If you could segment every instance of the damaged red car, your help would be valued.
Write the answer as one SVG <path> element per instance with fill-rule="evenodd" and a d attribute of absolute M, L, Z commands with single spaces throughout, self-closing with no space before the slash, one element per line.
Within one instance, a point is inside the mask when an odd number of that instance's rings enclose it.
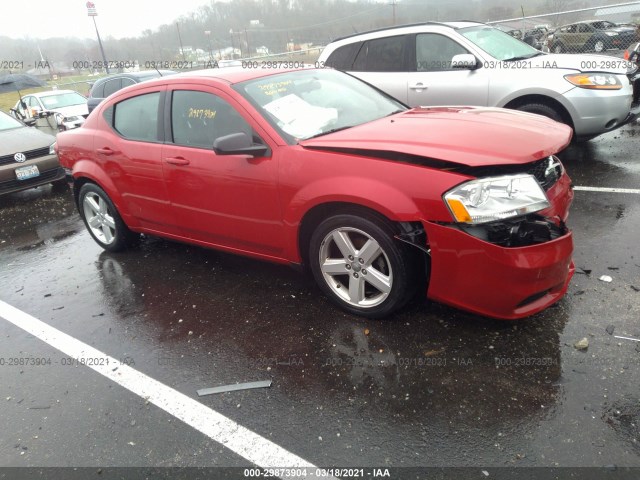
<path fill-rule="evenodd" d="M 90 234 L 106 251 L 121 251 L 143 233 L 277 262 L 309 267 L 323 293 L 346 311 L 376 319 L 390 315 L 418 293 L 469 312 L 502 319 L 517 319 L 540 311 L 562 298 L 572 275 L 572 235 L 565 223 L 573 196 L 570 180 L 555 154 L 570 143 L 571 128 L 540 116 L 496 108 L 441 107 L 411 109 L 362 81 L 337 71 L 309 69 L 278 71 L 227 68 L 165 77 L 126 88 L 99 105 L 82 128 L 59 134 L 56 148 L 62 165 L 73 175 L 77 205 Z"/>

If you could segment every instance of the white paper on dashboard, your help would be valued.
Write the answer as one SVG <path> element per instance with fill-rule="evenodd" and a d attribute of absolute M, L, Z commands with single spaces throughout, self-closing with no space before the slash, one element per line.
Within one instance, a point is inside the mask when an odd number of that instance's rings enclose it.
<path fill-rule="evenodd" d="M 301 138 L 305 138 L 321 132 L 322 128 L 337 120 L 337 109 L 314 106 L 310 104 L 295 94 L 291 94 L 277 99 L 264 106 L 265 110 L 272 114 L 282 125 L 283 130 L 291 135 Z"/>

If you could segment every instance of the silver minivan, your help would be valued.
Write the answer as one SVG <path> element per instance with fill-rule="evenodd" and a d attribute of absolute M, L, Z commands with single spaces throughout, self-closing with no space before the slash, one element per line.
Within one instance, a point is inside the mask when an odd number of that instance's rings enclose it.
<path fill-rule="evenodd" d="M 635 117 L 630 113 L 633 91 L 629 77 L 636 67 L 623 59 L 601 55 L 571 54 L 550 54 L 538 51 L 529 45 L 491 26 L 473 22 L 451 22 L 447 23 L 428 23 L 383 29 L 351 36 L 334 41 L 325 48 L 317 61 L 322 65 L 345 71 L 370 83 L 411 106 L 467 105 L 505 107 L 543 115 L 572 126 L 577 138 L 588 139 L 620 127 Z"/>

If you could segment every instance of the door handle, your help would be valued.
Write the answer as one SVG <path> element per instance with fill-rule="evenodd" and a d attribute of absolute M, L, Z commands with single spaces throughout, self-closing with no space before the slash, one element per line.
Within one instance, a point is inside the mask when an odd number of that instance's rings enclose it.
<path fill-rule="evenodd" d="M 419 82 L 409 86 L 410 89 L 415 90 L 421 90 L 429 88 L 421 82 Z"/>
<path fill-rule="evenodd" d="M 99 154 L 107 156 L 113 155 L 115 152 L 111 149 L 108 147 L 104 147 L 106 148 L 100 148 L 96 149 L 96 152 Z"/>
<path fill-rule="evenodd" d="M 166 163 L 174 165 L 181 166 L 189 165 L 190 161 L 189 160 L 184 158 L 184 157 L 179 156 L 177 157 L 168 157 L 165 159 Z"/>

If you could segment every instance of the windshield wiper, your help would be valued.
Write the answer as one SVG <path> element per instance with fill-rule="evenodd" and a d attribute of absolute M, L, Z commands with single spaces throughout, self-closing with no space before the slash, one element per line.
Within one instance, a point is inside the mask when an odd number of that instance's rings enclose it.
<path fill-rule="evenodd" d="M 543 55 L 543 52 L 538 52 L 533 54 L 518 56 L 514 57 L 503 60 L 504 61 L 513 61 L 524 60 L 535 57 L 541 55 Z"/>
<path fill-rule="evenodd" d="M 352 128 L 352 125 L 346 125 L 348 126 L 344 126 L 328 130 L 329 131 L 322 132 L 312 136 L 306 138 L 303 140 L 306 140 L 326 135 L 332 133 L 333 133 L 347 129 Z"/>
<path fill-rule="evenodd" d="M 394 111 L 393 111 L 387 115 L 386 116 L 386 117 L 390 116 L 407 111 L 404 109 L 398 109 Z"/>

